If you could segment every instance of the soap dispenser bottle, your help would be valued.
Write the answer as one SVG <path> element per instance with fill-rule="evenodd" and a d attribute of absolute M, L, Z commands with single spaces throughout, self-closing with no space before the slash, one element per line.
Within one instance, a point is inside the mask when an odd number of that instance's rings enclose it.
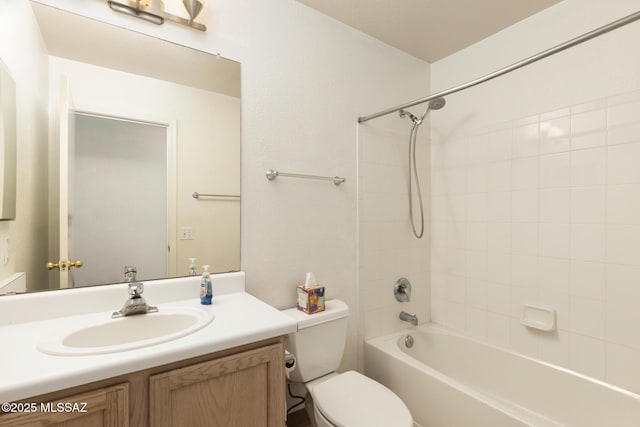
<path fill-rule="evenodd" d="M 189 276 L 196 276 L 197 274 L 196 264 L 195 263 L 196 259 L 194 258 L 189 258 L 190 263 L 189 268 Z"/>
<path fill-rule="evenodd" d="M 208 271 L 209 265 L 203 265 L 204 270 L 202 276 L 200 288 L 200 294 L 201 304 L 208 305 L 212 304 L 212 285 L 210 275 Z"/>

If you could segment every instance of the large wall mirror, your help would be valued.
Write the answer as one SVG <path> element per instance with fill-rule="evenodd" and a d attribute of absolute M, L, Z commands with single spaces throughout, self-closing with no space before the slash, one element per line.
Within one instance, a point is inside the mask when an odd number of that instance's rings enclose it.
<path fill-rule="evenodd" d="M 240 267 L 240 63 L 80 16 L 33 1 L 10 0 L 29 7 L 34 23 L 32 30 L 21 24 L 20 31 L 38 32 L 46 58 L 47 93 L 42 96 L 47 120 L 32 125 L 46 127 L 47 153 L 18 152 L 18 168 L 47 167 L 41 175 L 47 196 L 28 202 L 37 204 L 22 210 L 47 213 L 36 233 L 10 232 L 21 240 L 19 258 L 31 253 L 29 260 L 15 260 L 15 270 L 3 274 L 26 273 L 27 291 L 65 288 L 124 282 L 124 266 L 136 267 L 138 281 L 188 275 L 190 258 L 195 258 L 198 274 L 206 264 L 214 272 L 238 271 Z M 30 167 L 28 156 L 39 157 L 39 163 Z M 19 202 L 16 222 L 30 220 L 21 216 Z M 27 83 L 19 80 L 17 98 Z"/>
<path fill-rule="evenodd" d="M 0 220 L 11 220 L 15 218 L 16 196 L 16 151 L 17 147 L 16 134 L 16 111 L 15 82 L 2 62 L 0 60 L 0 166 L 1 170 L 0 175 Z"/>

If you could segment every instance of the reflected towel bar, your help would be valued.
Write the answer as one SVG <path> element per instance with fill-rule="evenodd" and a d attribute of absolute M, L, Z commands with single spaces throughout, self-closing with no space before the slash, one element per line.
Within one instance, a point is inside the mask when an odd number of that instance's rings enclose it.
<path fill-rule="evenodd" d="M 240 197 L 239 195 L 235 195 L 215 194 L 208 194 L 195 192 L 191 194 L 194 199 L 198 199 L 201 197 L 207 197 L 226 198 L 234 198 L 239 199 Z"/>
<path fill-rule="evenodd" d="M 266 173 L 266 176 L 268 180 L 272 181 L 279 176 L 309 179 L 323 180 L 328 181 L 332 181 L 334 185 L 338 186 L 342 183 L 346 181 L 346 178 L 337 176 L 331 177 L 311 175 L 290 173 L 279 172 L 270 168 Z"/>

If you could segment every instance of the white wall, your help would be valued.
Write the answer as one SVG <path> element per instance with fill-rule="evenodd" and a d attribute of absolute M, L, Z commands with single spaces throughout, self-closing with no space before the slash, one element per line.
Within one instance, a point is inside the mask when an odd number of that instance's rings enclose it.
<path fill-rule="evenodd" d="M 327 286 L 327 297 L 344 299 L 351 306 L 352 318 L 345 365 L 354 367 L 363 334 L 363 312 L 358 313 L 359 296 L 365 293 L 391 298 L 390 287 L 385 292 L 366 280 L 358 279 L 358 215 L 357 130 L 357 117 L 415 97 L 415 88 L 428 86 L 428 64 L 386 46 L 293 1 L 254 1 L 252 18 L 255 32 L 249 55 L 243 62 L 243 195 L 243 226 L 242 265 L 247 274 L 249 291 L 278 307 L 293 306 L 293 286 L 303 279 L 305 271 L 315 271 L 317 278 Z M 284 171 L 346 177 L 346 183 L 337 188 L 325 182 L 287 180 L 271 183 L 264 179 L 264 170 L 271 167 Z"/>
<path fill-rule="evenodd" d="M 211 10 L 205 22 L 210 30 L 204 34 L 169 24 L 159 27 L 113 13 L 100 2 L 86 2 L 43 0 L 42 2 L 212 52 L 242 62 L 242 227 L 241 266 L 246 273 L 248 291 L 279 309 L 295 305 L 295 285 L 303 281 L 306 271 L 314 271 L 319 281 L 326 285 L 328 298 L 341 298 L 349 304 L 353 315 L 345 366 L 356 366 L 358 272 L 357 255 L 357 156 L 356 147 L 357 117 L 416 97 L 415 87 L 428 87 L 428 64 L 381 43 L 292 0 L 219 0 L 207 2 Z M 346 183 L 337 188 L 330 183 L 282 178 L 270 183 L 263 175 L 270 167 L 281 171 L 346 177 Z"/>
<path fill-rule="evenodd" d="M 640 256 L 640 201 L 638 166 L 640 162 L 640 57 L 637 53 L 640 25 L 636 23 L 478 87 L 449 97 L 445 108 L 432 116 L 433 134 L 432 173 L 432 319 L 488 340 L 640 393 L 640 335 L 636 334 L 640 315 Z M 433 90 L 440 90 L 470 80 L 636 11 L 638 1 L 567 0 L 431 66 Z M 524 302 L 546 305 L 557 309 L 559 330 L 551 334 L 528 330 L 518 322 Z"/>
<path fill-rule="evenodd" d="M 314 271 L 318 279 L 327 286 L 327 298 L 342 298 L 350 305 L 352 317 L 345 365 L 354 367 L 363 326 L 358 308 L 358 296 L 365 292 L 375 294 L 381 290 L 365 280 L 358 281 L 357 151 L 357 117 L 415 97 L 414 87 L 427 87 L 429 65 L 380 43 L 293 1 L 252 1 L 250 21 L 252 25 L 251 45 L 243 64 L 243 184 L 242 265 L 247 274 L 249 291 L 277 307 L 288 307 L 294 304 L 293 286 L 303 281 L 305 271 Z M 268 182 L 264 177 L 264 170 L 273 167 L 282 171 L 346 177 L 347 181 L 337 188 L 329 183 L 293 179 Z"/>
<path fill-rule="evenodd" d="M 27 271 L 27 283 L 30 290 L 43 289 L 47 287 L 47 272 L 44 268 L 47 258 L 47 247 L 40 242 L 46 241 L 47 197 L 47 117 L 48 67 L 46 53 L 34 16 L 28 4 L 20 0 L 7 0 L 0 3 L 0 59 L 5 65 L 16 83 L 17 113 L 17 194 L 16 221 L 0 221 L 0 237 L 9 239 L 9 258 L 7 264 L 0 262 L 0 276 L 7 277 L 17 271 Z"/>

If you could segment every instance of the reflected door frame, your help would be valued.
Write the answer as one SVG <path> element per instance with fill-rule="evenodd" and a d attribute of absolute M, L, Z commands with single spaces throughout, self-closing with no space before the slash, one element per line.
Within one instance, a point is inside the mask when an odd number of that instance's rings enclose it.
<path fill-rule="evenodd" d="M 125 108 L 112 108 L 99 105 L 77 104 L 72 105 L 64 102 L 59 102 L 58 117 L 62 116 L 66 104 L 70 113 L 90 115 L 112 119 L 158 125 L 166 127 L 167 167 L 167 219 L 166 230 L 167 240 L 166 277 L 175 277 L 177 270 L 177 121 L 149 112 L 130 111 Z M 48 224 L 56 226 L 50 228 L 50 244 L 49 249 L 50 259 L 69 260 L 74 256 L 68 248 L 68 235 L 67 226 L 61 227 L 62 222 L 60 204 L 61 194 L 68 191 L 68 177 L 60 171 L 69 159 L 62 159 L 60 150 L 64 144 L 59 141 L 63 136 L 68 137 L 72 129 L 67 122 L 67 129 L 63 125 L 54 131 L 54 136 L 52 140 L 56 142 L 57 146 L 52 147 L 56 155 L 50 157 L 54 177 L 50 174 L 50 194 L 57 195 L 49 201 L 50 219 Z M 60 274 L 55 277 L 51 274 L 49 288 L 57 288 L 71 287 L 73 282 L 69 278 L 69 270 L 64 271 L 60 270 Z M 67 78 L 64 75 L 60 82 L 60 95 L 63 99 L 63 92 L 72 92 Z M 66 253 L 60 252 L 66 247 Z M 66 196 L 61 197 L 68 201 Z M 66 189 L 60 188 L 66 185 Z M 63 227 L 65 231 L 61 233 Z"/>

